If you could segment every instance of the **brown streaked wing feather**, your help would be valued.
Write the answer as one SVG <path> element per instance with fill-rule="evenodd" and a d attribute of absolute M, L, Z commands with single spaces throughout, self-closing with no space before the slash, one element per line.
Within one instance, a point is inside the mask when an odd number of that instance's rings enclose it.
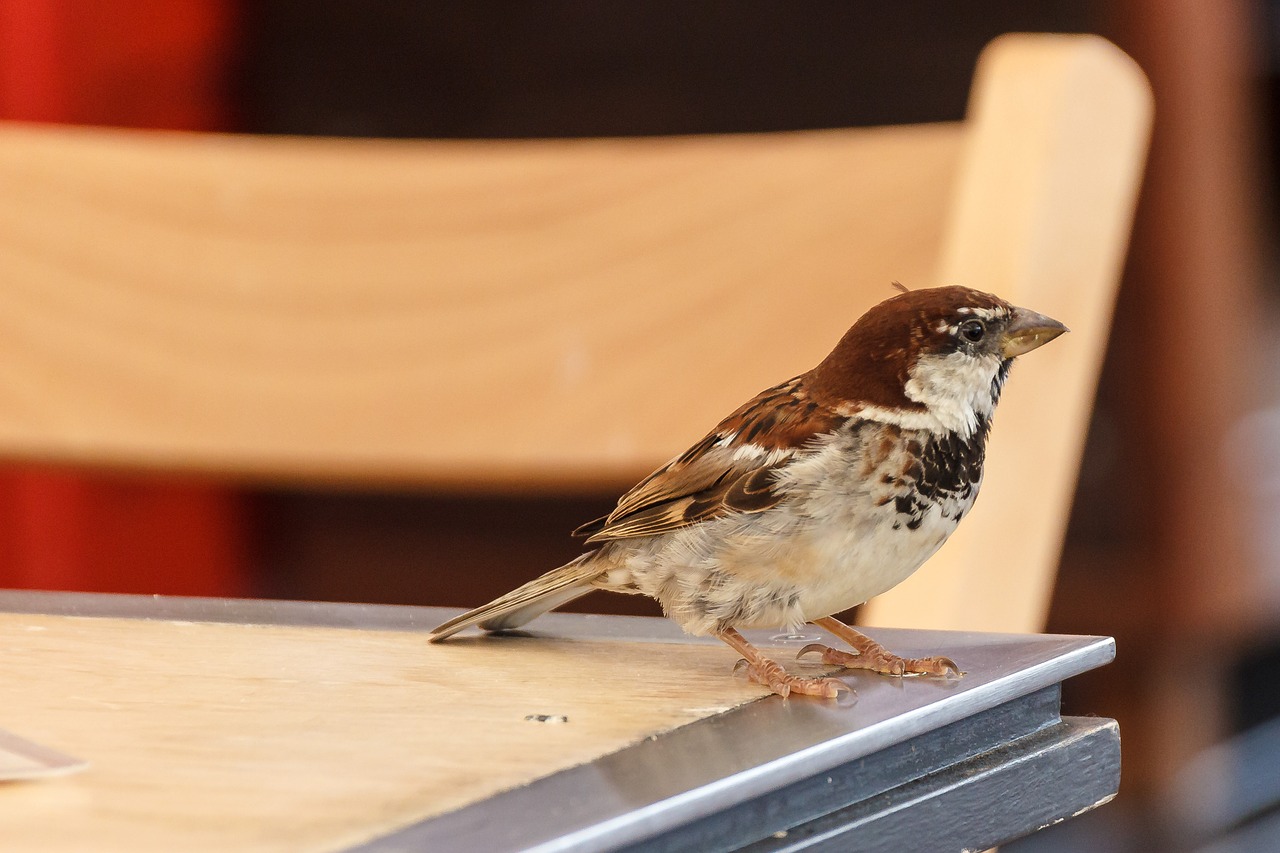
<path fill-rule="evenodd" d="M 776 470 L 817 436 L 833 431 L 845 418 L 809 400 L 799 377 L 763 392 L 720 423 L 709 435 L 626 493 L 609 516 L 582 526 L 574 533 L 595 542 L 663 533 L 734 513 L 757 513 L 776 505 L 782 497 L 774 487 Z M 741 455 L 737 452 L 748 445 L 760 449 L 761 453 Z"/>
<path fill-rule="evenodd" d="M 726 436 L 718 428 L 682 454 L 647 477 L 621 497 L 616 508 L 607 517 L 606 521 L 613 521 L 641 508 L 691 494 L 716 485 L 732 468 L 731 464 L 718 465 L 709 464 L 717 446 Z"/>
<path fill-rule="evenodd" d="M 626 515 L 605 522 L 587 541 L 595 542 L 663 533 L 736 512 L 760 512 L 776 504 L 783 497 L 772 486 L 774 470 L 787 460 L 782 459 L 766 466 L 748 467 L 751 462 L 724 471 L 711 486 L 660 502 L 643 505 Z"/>

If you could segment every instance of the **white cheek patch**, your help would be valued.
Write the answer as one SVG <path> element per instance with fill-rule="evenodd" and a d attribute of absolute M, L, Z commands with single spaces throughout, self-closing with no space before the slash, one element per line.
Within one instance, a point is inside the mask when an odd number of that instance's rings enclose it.
<path fill-rule="evenodd" d="M 923 405 L 945 427 L 966 437 L 972 435 L 976 428 L 979 415 L 989 419 L 994 409 L 995 402 L 992 396 L 992 386 L 1000 368 L 1000 359 L 994 354 L 974 355 L 960 351 L 944 355 L 922 355 L 911 370 L 904 390 L 909 399 Z"/>

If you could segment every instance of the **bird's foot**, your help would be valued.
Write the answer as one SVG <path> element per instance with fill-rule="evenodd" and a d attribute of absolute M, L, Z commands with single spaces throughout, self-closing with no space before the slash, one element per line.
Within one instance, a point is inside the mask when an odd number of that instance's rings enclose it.
<path fill-rule="evenodd" d="M 744 669 L 749 679 L 768 688 L 784 698 L 793 693 L 831 699 L 837 699 L 842 692 L 854 696 L 853 689 L 839 679 L 828 677 L 800 677 L 789 674 L 777 663 L 766 657 L 737 631 L 727 627 L 716 635 L 744 657 L 735 665 L 735 673 Z"/>
<path fill-rule="evenodd" d="M 804 647 L 797 655 L 798 659 L 807 654 L 820 653 L 822 662 L 897 676 L 925 674 L 952 677 L 957 677 L 965 675 L 955 662 L 946 657 L 904 658 L 890 652 L 885 647 L 866 635 L 832 617 L 813 620 L 813 624 L 825 629 L 846 642 L 855 650 L 856 655 L 815 643 Z"/>
<path fill-rule="evenodd" d="M 749 680 L 762 685 L 785 699 L 792 693 L 830 699 L 837 699 L 842 692 L 852 695 L 854 690 L 837 678 L 827 677 L 806 678 L 788 674 L 778 663 L 764 658 L 754 662 L 742 658 L 735 666 L 735 673 L 745 670 Z"/>
<path fill-rule="evenodd" d="M 901 657 L 881 648 L 876 652 L 851 653 L 829 647 L 822 644 L 814 643 L 804 647 L 797 655 L 798 660 L 809 654 L 820 654 L 821 663 L 838 665 L 852 669 L 863 669 L 894 676 L 929 674 L 943 676 L 958 676 L 962 674 L 959 668 L 951 659 L 944 657 L 932 657 L 915 659 Z"/>

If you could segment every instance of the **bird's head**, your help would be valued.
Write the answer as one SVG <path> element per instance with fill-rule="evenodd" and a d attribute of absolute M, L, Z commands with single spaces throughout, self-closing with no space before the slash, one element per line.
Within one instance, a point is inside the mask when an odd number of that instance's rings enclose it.
<path fill-rule="evenodd" d="M 862 413 L 907 427 L 956 432 L 967 438 L 991 417 L 1013 359 L 1041 346 L 1068 330 L 1062 323 L 1028 309 L 1018 308 L 993 295 L 963 287 L 951 286 L 904 292 L 873 307 L 856 322 L 828 357 L 805 377 L 810 396 L 847 414 Z"/>

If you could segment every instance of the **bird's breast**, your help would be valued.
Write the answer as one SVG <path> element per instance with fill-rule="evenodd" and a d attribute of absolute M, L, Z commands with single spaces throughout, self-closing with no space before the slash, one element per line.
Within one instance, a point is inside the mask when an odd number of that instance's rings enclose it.
<path fill-rule="evenodd" d="M 808 619 L 851 608 L 895 586 L 915 571 L 941 547 L 973 504 L 980 486 L 982 453 L 962 442 L 869 422 L 819 448 L 804 466 L 788 472 L 791 505 L 778 508 L 805 520 L 795 531 L 796 552 L 790 562 L 809 565 L 801 603 Z"/>

